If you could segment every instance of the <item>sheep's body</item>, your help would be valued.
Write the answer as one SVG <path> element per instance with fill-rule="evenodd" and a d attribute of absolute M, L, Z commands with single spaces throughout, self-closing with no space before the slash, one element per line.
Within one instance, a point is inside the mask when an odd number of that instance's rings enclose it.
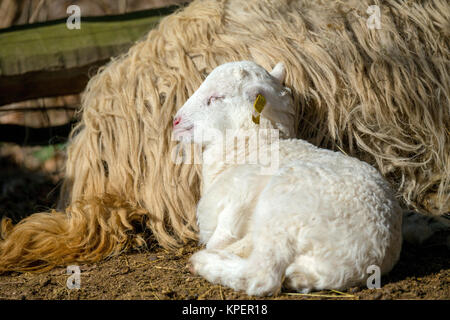
<path fill-rule="evenodd" d="M 200 232 L 200 240 L 208 248 L 194 255 L 192 262 L 196 272 L 213 282 L 218 282 L 238 290 L 245 290 L 249 294 L 263 295 L 275 293 L 281 287 L 283 276 L 289 288 L 300 290 L 325 289 L 341 289 L 364 282 L 368 276 L 367 267 L 371 265 L 379 266 L 382 274 L 389 272 L 398 260 L 401 246 L 401 212 L 386 183 L 378 172 L 368 164 L 332 151 L 317 148 L 303 140 L 281 140 L 280 145 L 280 167 L 273 176 L 260 176 L 260 166 L 251 164 L 231 166 L 225 163 L 220 164 L 221 157 L 215 158 L 218 162 L 212 167 L 204 165 L 204 176 L 214 176 L 204 187 L 204 193 L 200 201 L 197 213 Z"/>
<path fill-rule="evenodd" d="M 367 268 L 372 265 L 378 266 L 382 274 L 390 271 L 399 258 L 401 246 L 401 210 L 388 185 L 377 171 L 368 164 L 336 152 L 318 148 L 304 141 L 295 139 L 279 140 L 278 169 L 271 175 L 261 175 L 262 164 L 243 164 L 231 163 L 224 158 L 222 140 L 212 140 L 206 144 L 203 155 L 206 160 L 203 166 L 203 194 L 198 206 L 197 215 L 201 241 L 207 248 L 195 254 L 191 259 L 193 270 L 207 279 L 255 295 L 273 294 L 279 290 L 285 277 L 286 286 L 297 290 L 328 289 L 341 289 L 364 282 L 368 278 Z M 202 102 L 214 83 L 231 83 L 224 92 L 225 97 L 235 94 L 241 97 L 242 104 L 246 105 L 245 79 L 233 77 L 236 72 L 223 73 L 219 71 L 210 75 L 196 94 L 179 111 L 180 118 L 188 118 L 183 128 L 195 128 L 197 124 L 204 130 L 206 125 L 193 115 L 201 109 L 203 113 L 211 110 L 212 118 L 217 111 L 200 107 Z M 226 109 L 238 123 L 227 132 L 226 152 L 250 156 L 259 150 L 259 156 L 271 148 L 271 141 L 262 134 L 257 147 L 234 143 L 229 137 L 242 137 L 242 129 L 258 131 L 260 128 L 249 125 L 247 107 L 228 106 L 225 99 L 217 110 Z M 271 123 L 270 116 L 276 108 L 271 101 L 276 101 L 269 94 L 266 126 Z M 249 69 L 250 63 L 231 63 L 220 69 Z M 250 71 L 251 88 L 259 81 L 263 83 L 261 87 L 268 85 L 266 79 L 255 79 Z M 220 121 L 229 122 L 225 115 L 219 115 Z M 235 97 L 228 102 L 237 103 Z"/>

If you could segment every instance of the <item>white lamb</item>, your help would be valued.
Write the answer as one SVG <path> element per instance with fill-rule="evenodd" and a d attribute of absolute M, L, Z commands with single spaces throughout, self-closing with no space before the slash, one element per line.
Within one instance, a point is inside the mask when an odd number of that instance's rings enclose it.
<path fill-rule="evenodd" d="M 295 131 L 295 108 L 289 89 L 283 86 L 285 72 L 283 64 L 279 63 L 270 74 L 254 62 L 245 61 L 224 64 L 216 68 L 176 114 L 174 121 L 174 136 L 178 141 L 187 136 L 192 142 L 203 144 L 203 194 L 198 206 L 197 214 L 200 242 L 207 247 L 191 257 L 191 270 L 214 283 L 219 283 L 237 290 L 244 290 L 250 295 L 275 295 L 282 286 L 304 292 L 326 289 L 342 289 L 365 283 L 369 275 L 367 268 L 372 265 L 379 266 L 382 275 L 389 272 L 398 260 L 402 241 L 401 228 L 402 216 L 400 208 L 387 183 L 372 166 L 337 152 L 318 148 L 303 140 L 293 139 Z M 272 150 L 275 142 L 279 153 L 276 171 L 271 174 L 262 174 L 263 163 L 237 163 L 226 158 L 231 153 L 250 156 Z M 253 103 L 259 94 L 267 100 L 258 125 L 253 119 L 255 115 Z M 236 145 L 234 139 L 252 135 L 248 132 L 260 135 L 256 146 L 248 141 Z M 269 128 L 279 130 L 281 137 L 289 138 L 276 141 L 260 133 Z M 221 139 L 217 132 L 226 137 Z"/>

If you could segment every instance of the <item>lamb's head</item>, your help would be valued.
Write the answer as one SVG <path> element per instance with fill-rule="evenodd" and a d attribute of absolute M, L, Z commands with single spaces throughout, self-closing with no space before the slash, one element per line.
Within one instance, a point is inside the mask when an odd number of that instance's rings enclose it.
<path fill-rule="evenodd" d="M 295 136 L 295 109 L 290 90 L 282 85 L 286 74 L 283 63 L 278 63 L 270 73 L 256 63 L 248 61 L 226 63 L 219 66 L 212 71 L 198 89 L 177 112 L 173 122 L 175 139 L 180 140 L 182 136 L 198 143 L 205 143 L 212 134 L 219 132 L 223 134 L 227 130 L 249 129 L 259 126 L 266 128 L 280 129 L 280 136 L 289 137 Z M 258 124 L 251 120 L 255 101 L 258 95 L 262 95 L 266 102 Z"/>

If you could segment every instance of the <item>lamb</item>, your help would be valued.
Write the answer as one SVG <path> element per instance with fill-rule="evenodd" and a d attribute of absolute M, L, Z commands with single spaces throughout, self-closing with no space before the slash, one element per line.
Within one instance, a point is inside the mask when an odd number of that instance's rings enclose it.
<path fill-rule="evenodd" d="M 282 63 L 277 64 L 270 73 L 254 62 L 242 61 L 223 64 L 212 71 L 198 89 L 176 113 L 173 124 L 173 135 L 176 140 L 201 144 L 203 160 L 203 193 L 196 209 L 200 243 L 207 247 L 190 257 L 191 271 L 202 276 L 211 282 L 220 284 L 258 296 L 278 294 L 282 286 L 304 292 L 326 289 L 342 289 L 365 283 L 368 277 L 367 268 L 374 265 L 380 268 L 381 274 L 387 274 L 398 261 L 401 249 L 402 237 L 401 231 L 402 213 L 390 187 L 377 170 L 366 163 L 338 152 L 318 148 L 308 142 L 295 138 L 296 112 L 290 90 L 283 86 L 286 71 Z M 262 163 L 238 163 L 224 159 L 231 153 L 248 157 L 260 151 L 269 151 L 275 141 L 261 132 L 279 132 L 277 167 L 271 174 L 261 173 Z M 244 139 L 246 143 L 236 144 L 234 138 L 251 137 L 251 132 L 258 136 L 257 146 Z M 261 113 L 255 112 L 253 103 L 262 97 L 266 102 Z"/>

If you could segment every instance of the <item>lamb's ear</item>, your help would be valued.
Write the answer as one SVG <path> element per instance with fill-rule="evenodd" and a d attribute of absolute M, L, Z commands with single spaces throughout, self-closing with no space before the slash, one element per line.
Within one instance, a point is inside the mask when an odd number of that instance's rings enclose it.
<path fill-rule="evenodd" d="M 283 84 L 286 74 L 286 70 L 284 64 L 281 62 L 279 62 L 272 70 L 270 73 L 270 75 L 277 79 L 281 84 Z"/>

